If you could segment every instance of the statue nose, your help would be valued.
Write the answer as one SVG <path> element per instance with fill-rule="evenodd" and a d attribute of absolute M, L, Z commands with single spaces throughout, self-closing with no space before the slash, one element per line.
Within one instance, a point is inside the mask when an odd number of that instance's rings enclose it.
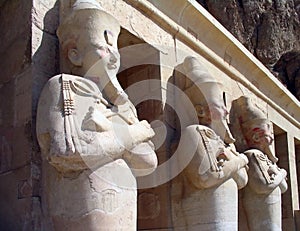
<path fill-rule="evenodd" d="M 113 64 L 117 62 L 118 60 L 118 56 L 119 58 L 118 52 L 113 49 L 110 48 L 109 50 L 110 56 L 110 63 L 114 63 Z"/>

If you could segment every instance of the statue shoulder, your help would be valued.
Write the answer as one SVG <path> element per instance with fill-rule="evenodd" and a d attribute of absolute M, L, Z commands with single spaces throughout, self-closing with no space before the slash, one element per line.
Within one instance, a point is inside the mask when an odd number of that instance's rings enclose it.
<path fill-rule="evenodd" d="M 265 154 L 261 151 L 257 149 L 250 149 L 248 150 L 247 150 L 243 153 L 249 158 L 253 157 L 257 158 L 260 158 L 265 156 Z"/>
<path fill-rule="evenodd" d="M 59 74 L 50 78 L 47 83 L 46 85 L 59 85 L 64 81 L 78 82 L 80 83 L 87 84 L 95 86 L 97 85 L 92 81 L 83 77 L 79 76 L 73 75 L 62 73 L 60 74 Z"/>
<path fill-rule="evenodd" d="M 55 101 L 55 102 L 59 100 L 61 90 L 61 83 L 60 85 L 61 79 L 60 81 L 62 74 L 60 74 L 50 78 L 45 84 L 43 88 L 39 97 L 39 102 L 38 109 L 44 108 L 49 105 L 50 100 L 51 102 Z"/>
<path fill-rule="evenodd" d="M 71 75 L 65 74 L 60 74 L 56 75 L 50 78 L 45 85 L 43 89 L 42 95 L 44 91 L 45 92 L 51 91 L 53 93 L 54 93 L 53 91 L 56 91 L 61 89 L 62 79 L 66 77 L 70 78 L 73 77 L 75 78 L 76 77 Z"/>
<path fill-rule="evenodd" d="M 66 74 L 63 73 L 52 77 L 48 81 L 44 86 L 42 94 L 56 94 L 57 92 L 61 92 L 61 91 L 66 85 L 67 84 L 73 92 L 80 95 L 85 96 L 100 98 L 102 97 L 102 95 L 96 83 L 91 80 L 87 79 L 83 77 L 74 75 Z"/>
<path fill-rule="evenodd" d="M 244 152 L 244 154 L 248 157 L 249 161 L 253 164 L 256 163 L 261 167 L 267 168 L 268 164 L 269 166 L 270 161 L 266 155 L 261 151 L 257 149 L 251 149 Z"/>
<path fill-rule="evenodd" d="M 208 127 L 203 125 L 197 125 L 197 128 L 196 128 L 198 132 L 199 132 L 202 137 L 204 136 L 209 139 L 214 140 L 219 140 L 219 136 L 215 133 L 215 131 Z"/>
<path fill-rule="evenodd" d="M 201 134 L 201 136 L 204 136 L 208 138 L 215 139 L 218 137 L 216 133 L 210 128 L 206 126 L 202 125 L 191 125 L 185 128 L 186 132 L 191 133 L 192 133 L 196 132 Z"/>
<path fill-rule="evenodd" d="M 62 77 L 67 75 L 65 74 L 58 74 L 58 75 L 51 77 L 46 83 L 43 88 L 42 93 L 41 91 L 40 102 L 45 96 L 47 99 L 48 100 L 52 98 L 52 97 L 56 98 L 59 97 L 62 87 Z"/>
<path fill-rule="evenodd" d="M 48 80 L 43 89 L 43 91 L 44 91 L 50 88 L 54 88 L 60 86 L 61 78 L 62 74 L 58 74 L 58 75 L 52 77 Z"/>

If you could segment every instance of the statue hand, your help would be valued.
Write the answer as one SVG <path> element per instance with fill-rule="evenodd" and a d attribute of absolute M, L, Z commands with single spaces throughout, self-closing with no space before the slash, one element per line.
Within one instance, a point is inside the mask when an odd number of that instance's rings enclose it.
<path fill-rule="evenodd" d="M 280 169 L 280 173 L 282 174 L 283 178 L 286 178 L 287 177 L 287 173 L 285 169 Z"/>
<path fill-rule="evenodd" d="M 145 121 L 138 121 L 138 122 L 131 125 L 127 125 L 121 124 L 119 127 L 117 123 L 115 127 L 113 127 L 113 132 L 115 136 L 122 145 L 124 147 L 128 150 L 132 149 L 136 146 L 144 142 L 148 142 L 154 135 L 154 132 L 147 121 L 143 120 Z"/>
<path fill-rule="evenodd" d="M 283 175 L 283 179 L 281 181 L 279 185 L 279 187 L 281 191 L 281 193 L 282 193 L 286 192 L 288 188 L 287 181 L 287 173 L 285 169 L 280 169 L 280 171 L 282 174 Z"/>
<path fill-rule="evenodd" d="M 144 141 L 148 140 L 154 136 L 155 134 L 149 123 L 145 120 L 143 120 L 130 126 L 132 128 L 132 132 L 139 134 L 139 138 L 140 136 L 143 140 Z"/>
<path fill-rule="evenodd" d="M 249 162 L 249 161 L 246 155 L 241 153 L 237 156 L 241 159 L 241 161 L 243 164 L 243 166 L 247 165 Z"/>
<path fill-rule="evenodd" d="M 275 178 L 277 175 L 281 175 L 283 179 L 286 178 L 287 174 L 286 170 L 285 169 L 281 169 L 275 164 L 274 164 L 270 166 L 268 170 L 268 174 L 273 178 Z"/>
<path fill-rule="evenodd" d="M 89 111 L 84 118 L 82 124 L 82 128 L 83 130 L 98 131 L 106 131 L 111 130 L 111 121 L 110 121 L 105 117 L 103 113 L 96 109 L 90 106 Z"/>
<path fill-rule="evenodd" d="M 228 161 L 238 158 L 239 159 L 239 163 L 242 167 L 243 166 L 247 165 L 249 161 L 246 155 L 242 153 L 232 152 L 232 150 L 230 149 L 224 149 L 224 154 L 226 157 Z"/>
<path fill-rule="evenodd" d="M 249 161 L 246 155 L 241 153 L 242 154 L 239 154 L 236 156 L 231 157 L 229 160 L 229 162 L 232 162 L 236 164 L 237 165 L 237 169 L 242 169 L 240 168 L 246 167 L 246 166 L 249 162 Z"/>

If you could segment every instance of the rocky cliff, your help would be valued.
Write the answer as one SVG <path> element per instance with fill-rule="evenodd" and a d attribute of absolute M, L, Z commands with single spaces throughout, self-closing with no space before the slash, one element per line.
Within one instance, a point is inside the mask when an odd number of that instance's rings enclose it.
<path fill-rule="evenodd" d="M 276 76 L 280 79 L 293 94 L 300 100 L 300 0 L 197 0 L 203 6 L 225 27 L 251 52 Z"/>

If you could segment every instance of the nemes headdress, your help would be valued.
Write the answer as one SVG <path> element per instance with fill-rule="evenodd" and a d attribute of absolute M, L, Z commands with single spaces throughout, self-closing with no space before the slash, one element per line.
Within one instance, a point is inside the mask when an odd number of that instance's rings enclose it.
<path fill-rule="evenodd" d="M 102 38 L 103 43 L 107 43 L 110 45 L 117 47 L 117 40 L 120 30 L 120 25 L 117 19 L 103 9 L 97 1 L 93 0 L 77 0 L 73 5 L 69 13 L 65 17 L 60 24 L 58 28 L 57 32 L 60 42 L 63 48 L 67 44 L 70 39 L 77 40 L 81 33 L 86 33 L 93 38 L 93 34 L 97 34 L 98 38 L 100 33 Z"/>
<path fill-rule="evenodd" d="M 241 97 L 233 101 L 231 111 L 232 111 L 231 118 L 234 120 L 238 120 L 239 124 L 240 124 L 244 134 L 251 129 L 253 129 L 256 127 L 260 127 L 266 124 L 269 124 L 267 117 L 263 114 L 261 110 L 260 110 L 252 104 L 250 98 L 243 96 L 241 96 Z M 235 115 L 232 114 L 234 113 Z"/>
<path fill-rule="evenodd" d="M 192 56 L 189 56 L 184 59 L 183 66 L 184 73 L 187 78 L 186 87 L 184 91 L 190 99 L 194 105 L 199 104 L 214 102 L 223 101 L 222 96 L 221 88 L 222 84 L 215 79 L 211 75 L 197 58 Z"/>

